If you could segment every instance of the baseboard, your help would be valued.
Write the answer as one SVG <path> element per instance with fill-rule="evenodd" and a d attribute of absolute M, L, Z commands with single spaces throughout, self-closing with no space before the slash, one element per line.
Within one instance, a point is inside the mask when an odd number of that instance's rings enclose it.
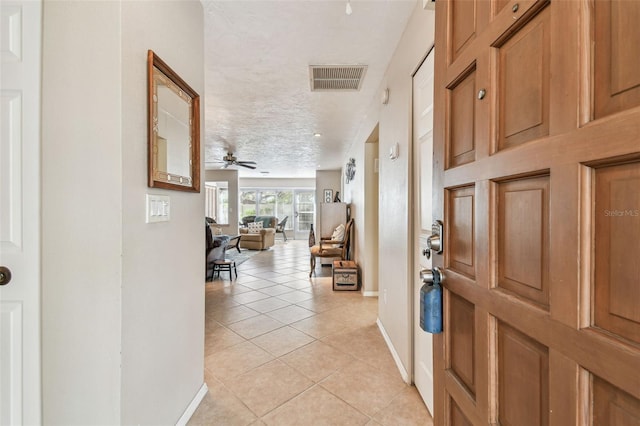
<path fill-rule="evenodd" d="M 378 297 L 378 291 L 364 291 L 363 294 L 364 297 Z"/>
<path fill-rule="evenodd" d="M 186 426 L 188 422 L 191 418 L 194 413 L 207 393 L 208 391 L 207 383 L 203 383 L 202 387 L 199 390 L 178 421 L 177 420 L 176 426 Z"/>
<path fill-rule="evenodd" d="M 406 370 L 401 361 L 400 357 L 394 347 L 393 344 L 379 318 L 378 318 L 376 322 L 390 351 L 403 380 L 409 385 L 412 383 L 411 378 L 409 374 Z"/>

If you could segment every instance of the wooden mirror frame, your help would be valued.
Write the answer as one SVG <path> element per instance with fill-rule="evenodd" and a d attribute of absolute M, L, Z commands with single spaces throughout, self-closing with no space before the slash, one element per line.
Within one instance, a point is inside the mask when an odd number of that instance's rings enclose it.
<path fill-rule="evenodd" d="M 163 61 L 152 51 L 152 50 L 148 50 L 147 72 L 148 100 L 148 186 L 159 188 L 193 192 L 200 192 L 200 102 L 199 95 Z M 189 132 L 191 141 L 190 145 L 189 162 L 190 176 L 183 176 L 159 170 L 156 163 L 157 149 L 157 104 L 157 88 L 154 76 L 154 70 L 164 76 L 173 87 L 176 94 L 190 106 L 190 127 Z"/>

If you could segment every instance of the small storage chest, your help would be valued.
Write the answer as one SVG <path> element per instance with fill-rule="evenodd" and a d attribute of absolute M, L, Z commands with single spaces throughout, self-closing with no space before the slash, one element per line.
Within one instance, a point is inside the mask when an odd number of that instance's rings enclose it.
<path fill-rule="evenodd" d="M 358 273 L 358 269 L 357 264 L 353 261 L 333 261 L 333 290 L 358 290 L 359 286 Z"/>

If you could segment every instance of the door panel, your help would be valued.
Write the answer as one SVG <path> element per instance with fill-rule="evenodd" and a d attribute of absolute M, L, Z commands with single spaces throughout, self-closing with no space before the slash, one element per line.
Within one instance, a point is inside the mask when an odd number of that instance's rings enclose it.
<path fill-rule="evenodd" d="M 474 66 L 461 80 L 450 89 L 449 98 L 450 118 L 450 127 L 448 140 L 447 161 L 447 168 L 453 167 L 470 162 L 475 160 L 475 119 L 476 115 L 475 108 L 476 89 L 475 80 L 476 75 Z"/>
<path fill-rule="evenodd" d="M 451 0 L 436 1 L 435 105 L 434 118 L 434 172 L 433 215 L 445 221 L 444 253 L 433 257 L 433 264 L 444 270 L 444 333 L 434 336 L 435 425 L 467 424 L 547 425 L 551 426 L 637 424 L 640 411 L 640 265 L 640 100 L 634 93 L 640 82 L 640 15 L 639 2 L 610 0 L 575 2 L 556 1 L 522 2 L 485 1 L 492 6 L 493 19 L 478 27 L 452 59 L 445 48 L 453 46 L 452 30 L 457 24 Z M 453 163 L 451 129 L 468 129 L 469 120 L 475 121 L 473 136 L 474 161 Z M 475 99 L 474 108 L 453 108 L 453 89 L 460 90 L 473 69 L 474 92 L 485 88 L 487 96 Z M 469 142 L 467 131 L 458 146 Z"/>
<path fill-rule="evenodd" d="M 548 207 L 549 203 L 549 177 L 545 176 L 498 183 L 498 217 L 496 226 L 498 231 L 498 287 L 509 291 L 548 308 L 549 290 L 549 261 L 548 257 L 549 249 L 548 239 L 549 233 Z"/>
<path fill-rule="evenodd" d="M 452 58 L 455 59 L 459 52 L 475 37 L 476 31 L 477 17 L 476 13 L 477 1 L 470 1 L 460 0 L 458 1 L 452 1 L 452 11 L 451 40 Z"/>
<path fill-rule="evenodd" d="M 595 238 L 594 242 L 595 252 L 595 326 L 602 328 L 629 340 L 640 343 L 640 287 L 638 279 L 640 275 L 640 262 L 626 260 L 631 259 L 640 259 L 640 211 L 637 207 L 640 203 L 640 161 L 634 163 L 604 167 L 595 170 Z"/>
<path fill-rule="evenodd" d="M 547 348 L 527 336 L 501 322 L 498 326 L 498 393 L 498 423 L 507 426 L 545 426 L 549 424 L 549 391 L 548 386 L 549 360 Z"/>
<path fill-rule="evenodd" d="M 472 424 L 464 415 L 460 409 L 455 403 L 452 399 L 450 403 L 451 405 L 450 424 L 453 426 L 472 426 Z"/>
<path fill-rule="evenodd" d="M 41 35 L 42 6 L 40 1 L 3 1 L 0 7 L 1 54 L 0 117 L 0 264 L 11 270 L 12 280 L 0 288 L 0 425 L 41 424 L 41 412 L 40 241 L 40 179 Z"/>
<path fill-rule="evenodd" d="M 451 324 L 451 329 L 449 346 L 450 354 L 447 358 L 450 360 L 450 370 L 452 374 L 456 376 L 465 387 L 472 397 L 475 398 L 475 358 L 476 354 L 475 347 L 475 310 L 474 305 L 458 296 L 452 295 L 449 300 L 448 319 L 448 323 Z"/>
<path fill-rule="evenodd" d="M 447 244 L 450 262 L 450 268 L 460 272 L 470 277 L 475 277 L 474 249 L 475 245 L 474 218 L 474 203 L 475 191 L 474 187 L 467 187 L 449 190 L 449 214 L 445 223 L 449 224 L 448 231 L 449 239 Z"/>
<path fill-rule="evenodd" d="M 550 17 L 549 8 L 544 8 L 535 18 L 497 49 L 498 62 L 497 69 L 500 83 L 498 100 L 500 113 L 498 148 L 500 150 L 549 134 L 549 89 Z"/>
<path fill-rule="evenodd" d="M 595 119 L 639 105 L 640 105 L 640 73 L 638 73 L 638 57 L 640 57 L 640 32 L 637 28 L 640 17 L 640 1 L 595 1 L 595 34 L 594 53 L 595 75 Z"/>
<path fill-rule="evenodd" d="M 598 377 L 594 377 L 593 380 L 593 426 L 635 426 L 640 424 L 640 401 L 603 380 Z"/>

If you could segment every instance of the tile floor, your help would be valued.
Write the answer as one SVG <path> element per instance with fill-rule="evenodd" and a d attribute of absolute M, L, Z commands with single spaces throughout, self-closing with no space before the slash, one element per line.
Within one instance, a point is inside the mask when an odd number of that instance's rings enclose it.
<path fill-rule="evenodd" d="M 233 281 L 228 281 L 228 275 L 206 283 L 205 378 L 209 391 L 190 421 L 190 425 L 431 425 L 432 420 L 415 387 L 406 385 L 402 380 L 377 325 L 377 298 L 363 298 L 359 292 L 332 291 L 331 267 L 316 266 L 317 277 L 308 279 L 309 257 L 306 241 L 290 240 L 286 243 L 278 240 L 272 249 L 257 254 L 238 267 L 239 277 Z"/>

